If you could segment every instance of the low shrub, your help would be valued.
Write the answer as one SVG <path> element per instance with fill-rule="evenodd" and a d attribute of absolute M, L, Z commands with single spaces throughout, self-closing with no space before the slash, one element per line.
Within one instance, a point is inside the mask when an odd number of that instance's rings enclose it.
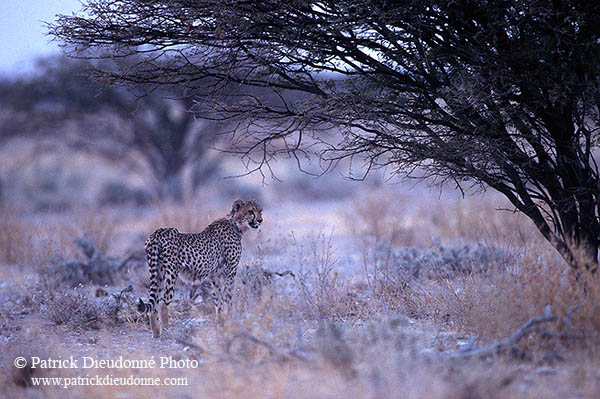
<path fill-rule="evenodd" d="M 490 268 L 486 273 L 470 273 L 459 278 L 438 280 L 427 285 L 410 284 L 401 292 L 412 310 L 431 317 L 467 335 L 475 336 L 478 342 L 483 344 L 507 337 L 516 331 L 530 319 L 543 315 L 548 308 L 556 318 L 553 322 L 540 327 L 539 334 L 523 340 L 522 345 L 529 349 L 555 350 L 576 344 L 581 350 L 598 343 L 600 326 L 600 281 L 591 272 L 583 271 L 577 275 L 565 263 L 560 256 L 549 249 L 543 249 L 536 255 L 531 253 L 501 267 Z"/>

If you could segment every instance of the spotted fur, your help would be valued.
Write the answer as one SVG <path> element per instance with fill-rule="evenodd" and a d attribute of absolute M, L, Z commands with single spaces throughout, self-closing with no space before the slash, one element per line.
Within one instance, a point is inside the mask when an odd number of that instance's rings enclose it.
<path fill-rule="evenodd" d="M 150 295 L 149 302 L 145 303 L 139 298 L 138 311 L 145 313 L 149 313 L 153 336 L 157 337 L 161 334 L 156 315 L 157 305 L 161 304 L 160 313 L 160 321 L 163 329 L 168 325 L 168 306 L 172 300 L 174 286 L 180 273 L 186 280 L 208 280 L 211 285 L 211 294 L 217 307 L 217 314 L 221 311 L 224 305 L 231 301 L 233 282 L 242 251 L 242 234 L 250 227 L 256 229 L 262 222 L 262 208 L 254 201 L 235 200 L 229 215 L 212 223 L 200 233 L 182 233 L 174 228 L 160 228 L 150 235 L 145 244 L 145 249 L 150 271 Z"/>

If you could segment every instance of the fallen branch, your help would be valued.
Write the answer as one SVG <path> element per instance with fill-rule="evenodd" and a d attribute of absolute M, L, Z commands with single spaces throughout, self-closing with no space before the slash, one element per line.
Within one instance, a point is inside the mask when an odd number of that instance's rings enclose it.
<path fill-rule="evenodd" d="M 514 333 L 505 339 L 495 342 L 487 347 L 476 349 L 471 349 L 464 351 L 460 351 L 451 355 L 450 358 L 461 358 L 461 359 L 474 357 L 483 358 L 499 354 L 504 352 L 507 353 L 518 351 L 517 343 L 525 336 L 532 332 L 539 332 L 537 326 L 541 324 L 557 320 L 557 317 L 551 314 L 551 307 L 547 305 L 543 316 L 536 317 L 529 320 L 524 324 Z"/>
<path fill-rule="evenodd" d="M 572 314 L 580 308 L 580 305 L 576 305 L 569 308 L 565 317 L 564 322 L 564 326 L 559 335 L 561 337 L 567 336 L 567 332 L 568 330 L 571 326 L 571 320 Z"/>
<path fill-rule="evenodd" d="M 578 339 L 585 339 L 597 336 L 596 334 L 568 334 L 568 331 L 571 327 L 571 322 L 572 314 L 580 308 L 580 305 L 576 305 L 569 308 L 565 317 L 563 320 L 563 327 L 558 334 L 554 334 L 546 331 L 541 333 L 544 338 L 551 339 L 569 340 Z"/>
<path fill-rule="evenodd" d="M 97 248 L 85 234 L 84 235 L 72 241 L 80 248 L 85 260 L 67 260 L 61 255 L 57 255 L 53 257 L 50 273 L 68 283 L 73 287 L 92 283 L 101 286 L 105 286 L 113 284 L 118 273 L 123 273 L 128 265 L 133 262 L 139 263 L 145 261 L 143 252 L 138 251 L 131 254 L 122 261 L 118 258 L 105 254 Z"/>

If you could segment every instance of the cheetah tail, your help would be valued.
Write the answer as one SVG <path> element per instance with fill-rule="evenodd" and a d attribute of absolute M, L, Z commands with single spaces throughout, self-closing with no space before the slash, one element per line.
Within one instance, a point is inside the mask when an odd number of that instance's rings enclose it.
<path fill-rule="evenodd" d="M 138 310 L 143 313 L 151 313 L 154 309 L 158 301 L 157 298 L 157 292 L 159 291 L 159 287 L 163 284 L 161 276 L 159 272 L 159 244 L 155 236 L 162 231 L 158 230 L 150 236 L 146 245 L 146 254 L 149 266 L 150 276 L 150 294 L 149 301 L 146 305 L 140 297 L 138 304 Z"/>
<path fill-rule="evenodd" d="M 137 306 L 138 311 L 142 313 L 147 313 L 151 312 L 153 307 L 152 304 L 153 303 L 147 303 L 149 304 L 144 303 L 142 299 L 140 297 Z"/>

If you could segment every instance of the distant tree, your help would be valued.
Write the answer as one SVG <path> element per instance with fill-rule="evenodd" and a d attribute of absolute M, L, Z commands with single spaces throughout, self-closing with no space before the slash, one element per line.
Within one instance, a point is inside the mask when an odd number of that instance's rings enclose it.
<path fill-rule="evenodd" d="M 600 184 L 596 159 L 600 97 L 600 1 L 494 0 L 321 1 L 275 0 L 256 2 L 241 0 L 195 1 L 87 0 L 84 15 L 60 15 L 49 31 L 75 56 L 143 57 L 135 67 L 108 74 L 122 82 L 184 85 L 207 78 L 215 82 L 214 89 L 240 87 L 239 95 L 246 95 L 246 101 L 220 104 L 221 117 L 263 122 L 260 129 L 249 129 L 250 123 L 242 124 L 246 156 L 258 149 L 265 155 L 257 160 L 262 163 L 275 152 L 298 153 L 309 136 L 322 141 L 320 156 L 327 161 L 363 156 L 368 168 L 387 166 L 408 175 L 417 168 L 428 176 L 456 182 L 459 187 L 472 182 L 496 189 L 529 218 L 574 269 L 583 265 L 596 271 L 600 233 Z M 265 104 L 245 91 L 248 86 L 265 87 L 282 96 L 279 104 Z M 305 100 L 288 102 L 285 91 L 305 92 L 311 96 Z M 332 127 L 342 128 L 342 136 L 325 136 L 319 132 Z M 574 248 L 585 250 L 587 261 L 579 261 Z"/>
<path fill-rule="evenodd" d="M 192 167 L 192 187 L 201 183 L 217 169 L 217 161 L 206 156 L 210 148 L 216 141 L 221 127 L 219 122 L 196 119 L 197 114 L 190 111 L 194 101 L 184 91 L 171 88 L 149 92 L 139 88 L 133 90 L 94 81 L 89 63 L 53 57 L 40 61 L 36 75 L 18 80 L 0 82 L 0 103 L 4 109 L 4 123 L 1 129 L 3 138 L 36 133 L 40 135 L 57 134 L 57 127 L 70 123 L 76 123 L 76 128 L 65 131 L 59 139 L 81 150 L 97 153 L 110 159 L 124 159 L 134 150 L 143 157 L 155 180 L 152 186 L 160 198 L 169 198 L 179 201 L 183 198 L 183 172 L 186 167 Z"/>

